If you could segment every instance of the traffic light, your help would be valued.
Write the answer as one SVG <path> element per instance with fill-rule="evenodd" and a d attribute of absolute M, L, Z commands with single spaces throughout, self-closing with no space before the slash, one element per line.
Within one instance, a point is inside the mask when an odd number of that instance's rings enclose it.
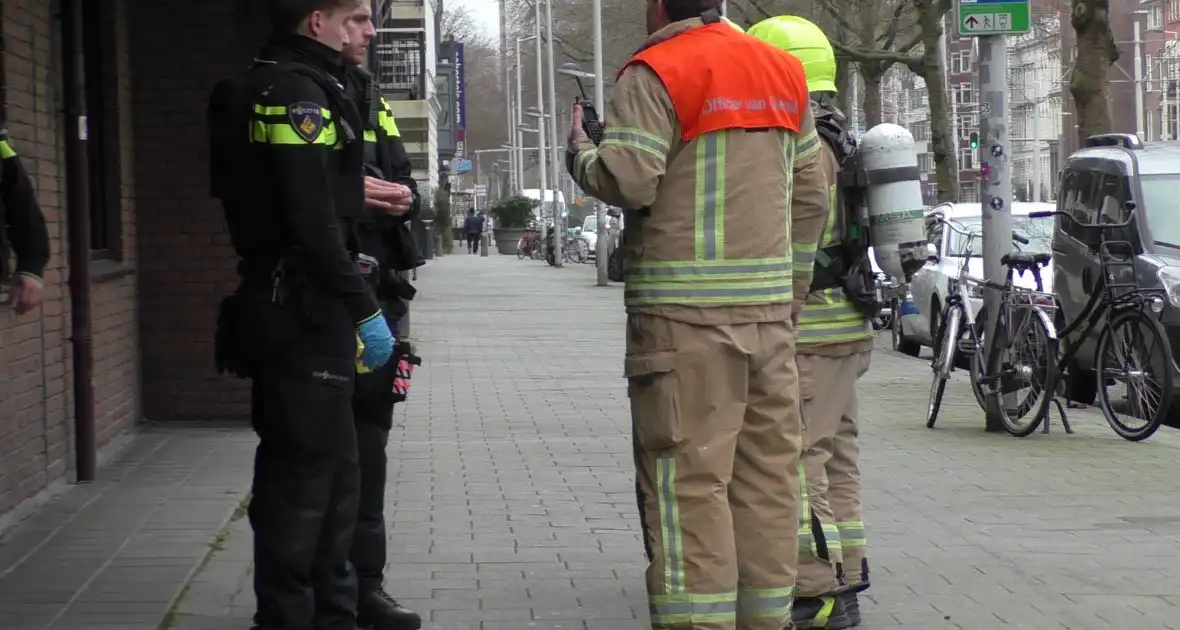
<path fill-rule="evenodd" d="M 978 149 L 980 145 L 980 140 L 978 132 L 971 132 L 969 136 L 969 145 L 971 149 Z"/>

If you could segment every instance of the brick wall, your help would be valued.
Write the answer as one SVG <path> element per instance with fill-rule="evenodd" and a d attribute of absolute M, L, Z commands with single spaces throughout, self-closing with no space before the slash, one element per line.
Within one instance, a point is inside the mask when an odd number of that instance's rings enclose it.
<path fill-rule="evenodd" d="M 145 412 L 153 420 L 246 418 L 248 394 L 243 381 L 215 375 L 212 344 L 217 307 L 221 298 L 236 286 L 235 260 L 220 207 L 209 198 L 205 112 L 209 90 L 222 75 L 248 64 L 262 36 L 249 7 L 265 7 L 264 3 L 232 0 L 206 0 L 177 7 L 175 2 L 140 0 L 129 5 L 134 90 L 135 192 L 139 212 L 141 305 L 146 316 L 142 322 Z"/>
<path fill-rule="evenodd" d="M 64 477 L 73 465 L 73 430 L 71 349 L 69 345 L 70 311 L 68 297 L 62 121 L 59 115 L 61 92 L 57 23 L 48 2 L 37 0 L 5 0 L 0 6 L 0 32 L 2 36 L 3 108 L 12 139 L 34 179 L 50 231 L 53 255 L 46 274 L 45 302 L 39 310 L 18 318 L 8 307 L 0 308 L 0 491 L 0 516 L 35 495 L 49 484 Z M 131 199 L 130 170 L 123 168 L 124 184 L 121 212 L 126 254 L 117 271 L 97 278 L 93 287 L 95 358 L 95 386 L 100 447 L 141 418 L 138 388 L 138 341 L 136 313 L 134 208 Z M 116 100 L 125 117 L 130 115 L 130 81 L 124 65 L 117 70 L 120 88 Z M 125 156 L 131 153 L 130 142 L 121 147 Z M 112 0 L 112 7 L 120 8 L 123 0 Z"/>

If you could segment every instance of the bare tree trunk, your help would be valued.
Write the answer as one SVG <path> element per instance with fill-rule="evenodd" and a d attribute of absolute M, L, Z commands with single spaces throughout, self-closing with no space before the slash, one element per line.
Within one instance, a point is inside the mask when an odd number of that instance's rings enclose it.
<path fill-rule="evenodd" d="M 886 68 L 884 64 L 876 62 L 859 63 L 864 89 L 862 96 L 862 106 L 865 117 L 865 128 L 869 129 L 883 122 L 883 107 L 881 89 L 882 80 Z"/>
<path fill-rule="evenodd" d="M 851 104 L 850 102 L 852 81 L 853 77 L 851 75 L 852 64 L 847 60 L 843 59 L 837 59 L 837 64 L 836 85 L 838 90 L 837 101 L 837 105 L 846 116 L 851 114 Z"/>
<path fill-rule="evenodd" d="M 950 111 L 942 58 L 939 44 L 943 32 L 942 21 L 943 15 L 934 0 L 917 0 L 916 8 L 919 13 L 918 20 L 921 31 L 923 52 L 920 66 L 911 68 L 917 74 L 923 77 L 928 96 L 931 138 L 936 181 L 938 202 L 954 202 L 958 200 L 959 190 L 959 180 L 955 156 L 957 141 L 953 136 L 953 129 L 950 119 Z"/>
<path fill-rule="evenodd" d="M 1110 0 L 1072 0 L 1071 23 L 1076 33 L 1076 59 L 1070 81 L 1070 91 L 1076 105 L 1078 146 L 1084 146 L 1087 136 L 1110 132 L 1111 124 L 1107 92 L 1107 70 L 1118 58 L 1118 51 L 1110 28 L 1109 17 Z"/>

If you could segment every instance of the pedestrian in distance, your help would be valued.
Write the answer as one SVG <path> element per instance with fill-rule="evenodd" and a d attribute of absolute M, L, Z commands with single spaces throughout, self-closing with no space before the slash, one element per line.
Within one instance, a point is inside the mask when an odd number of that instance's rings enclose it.
<path fill-rule="evenodd" d="M 810 111 L 804 70 L 798 59 L 746 35 L 721 16 L 722 0 L 647 0 L 648 41 L 620 72 L 604 116 L 605 132 L 597 147 L 582 128 L 582 109 L 575 105 L 566 164 L 582 190 L 610 205 L 627 209 L 623 239 L 627 326 L 624 368 L 631 405 L 639 509 L 649 561 L 646 577 L 652 628 L 684 630 L 782 630 L 790 627 L 800 513 L 799 463 L 802 440 L 793 319 L 810 288 L 813 259 L 828 209 L 828 193 L 819 162 L 819 141 Z"/>
<path fill-rule="evenodd" d="M 855 148 L 843 115 L 834 105 L 836 62 L 830 42 L 819 27 L 801 17 L 787 15 L 770 18 L 750 27 L 749 34 L 796 56 L 803 65 L 821 140 L 820 161 L 832 198 L 810 292 L 798 321 L 797 359 L 804 426 L 803 456 L 807 500 L 818 531 L 807 521 L 799 535 L 812 544 L 800 545 L 799 571 L 794 619 L 801 628 L 816 627 L 841 630 L 860 624 L 858 593 L 869 586 L 865 531 L 861 513 L 858 429 L 857 380 L 868 371 L 874 338 L 871 321 L 844 289 L 850 269 L 856 272 L 857 258 L 867 252 L 853 252 L 855 238 L 841 229 L 853 223 L 840 215 L 859 211 L 840 190 L 841 165 Z"/>
<path fill-rule="evenodd" d="M 365 208 L 357 224 L 359 251 L 372 262 L 362 269 L 379 300 L 384 316 L 396 338 L 398 321 L 407 314 L 407 301 L 414 297 L 414 288 L 396 272 L 416 267 L 418 254 L 405 224 L 416 215 L 420 202 L 411 164 L 389 103 L 377 93 L 370 74 L 362 68 L 375 30 L 370 20 L 349 21 L 349 37 L 341 52 L 350 66 L 345 86 L 361 112 L 364 140 Z M 395 402 L 393 387 L 397 362 L 392 361 L 373 370 L 358 364 L 352 407 L 357 432 L 360 478 L 358 512 L 350 557 L 358 578 L 358 627 L 376 630 L 418 630 L 421 626 L 421 616 L 403 606 L 383 589 L 387 550 L 385 518 L 385 495 L 388 461 L 386 452 Z M 399 342 L 399 355 L 407 345 Z"/>
<path fill-rule="evenodd" d="M 340 52 L 348 42 L 350 25 L 371 20 L 368 0 L 268 0 L 273 33 L 250 67 L 223 79 L 213 88 L 208 111 L 212 194 L 221 200 L 239 263 L 240 287 L 221 304 L 216 347 L 218 368 L 252 380 L 251 420 L 259 439 L 248 515 L 254 532 L 255 629 L 260 630 L 356 630 L 357 582 L 349 557 L 357 515 L 359 487 L 357 436 L 351 408 L 359 338 L 363 343 L 362 363 L 371 370 L 386 364 L 393 353 L 393 337 L 373 291 L 358 267 L 356 223 L 364 208 L 362 117 L 344 88 L 348 68 Z"/>
<path fill-rule="evenodd" d="M 484 226 L 485 218 L 481 215 L 477 215 L 475 209 L 470 208 L 464 223 L 464 230 L 466 237 L 468 250 L 469 254 L 478 254 L 481 236 Z"/>

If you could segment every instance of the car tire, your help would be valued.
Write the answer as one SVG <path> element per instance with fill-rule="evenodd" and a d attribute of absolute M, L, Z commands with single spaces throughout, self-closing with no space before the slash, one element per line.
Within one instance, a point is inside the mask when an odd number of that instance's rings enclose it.
<path fill-rule="evenodd" d="M 920 353 L 921 344 L 915 340 L 906 338 L 902 326 L 900 312 L 901 304 L 899 300 L 894 300 L 892 303 L 891 331 L 892 343 L 892 347 L 894 351 L 913 357 L 918 357 Z"/>

